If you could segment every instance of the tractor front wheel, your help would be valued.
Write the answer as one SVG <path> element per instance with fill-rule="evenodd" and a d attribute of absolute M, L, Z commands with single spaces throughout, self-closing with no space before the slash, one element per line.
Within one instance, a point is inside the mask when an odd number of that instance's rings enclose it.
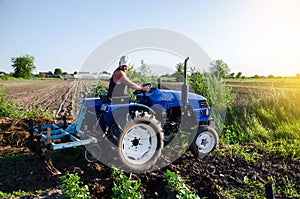
<path fill-rule="evenodd" d="M 199 158 L 203 158 L 207 156 L 211 151 L 213 151 L 218 144 L 219 140 L 219 136 L 217 132 L 212 128 L 211 128 L 208 126 L 200 126 L 198 129 L 198 130 L 195 137 L 194 137 L 191 145 L 190 148 L 193 154 L 199 157 Z"/>

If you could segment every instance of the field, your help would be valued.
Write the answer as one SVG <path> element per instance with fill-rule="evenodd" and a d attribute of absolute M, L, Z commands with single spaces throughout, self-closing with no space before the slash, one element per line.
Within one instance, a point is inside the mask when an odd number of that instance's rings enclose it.
<path fill-rule="evenodd" d="M 228 111 L 226 126 L 218 149 L 203 160 L 195 157 L 188 151 L 179 159 L 170 165 L 158 171 L 141 174 L 131 174 L 132 179 L 142 183 L 138 190 L 146 198 L 171 198 L 173 193 L 168 190 L 164 175 L 167 170 L 178 172 L 185 179 L 190 189 L 202 198 L 265 198 L 265 186 L 268 182 L 272 182 L 276 198 L 293 198 L 300 197 L 300 173 L 299 142 L 294 141 L 300 137 L 299 113 L 297 109 L 300 105 L 300 81 L 276 79 L 277 80 L 247 81 L 229 81 L 224 85 L 231 88 L 236 97 Z M 83 90 L 89 90 L 98 82 L 93 81 L 53 80 L 10 80 L 0 82 L 3 86 L 3 91 L 6 95 L 7 102 L 12 101 L 23 109 L 41 109 L 53 117 L 42 117 L 0 118 L 0 142 L 1 146 L 0 159 L 0 193 L 19 193 L 36 198 L 48 197 L 56 198 L 62 195 L 61 191 L 58 187 L 59 183 L 59 176 L 53 175 L 48 171 L 42 159 L 38 158 L 30 149 L 28 144 L 30 123 L 37 124 L 55 123 L 61 115 L 66 115 L 71 122 L 76 114 L 79 92 Z M 100 163 L 89 163 L 84 160 L 84 147 L 79 147 L 51 153 L 54 166 L 65 175 L 69 173 L 77 173 L 84 184 L 88 185 L 92 198 L 111 198 L 115 179 L 111 176 L 112 170 Z M 283 151 L 284 147 L 278 148 L 276 144 L 278 140 L 282 140 L 281 145 L 286 145 L 291 151 Z M 254 115 L 260 120 L 253 125 L 248 123 Z M 273 122 L 274 117 L 280 119 L 287 117 L 282 123 Z M 286 138 L 277 132 L 293 131 L 293 133 L 286 133 Z M 295 121 L 292 128 L 287 120 Z M 275 111 L 286 107 L 291 107 L 287 110 Z M 290 99 L 294 104 L 285 103 Z M 246 119 L 237 121 L 237 117 Z M 281 131 L 276 131 L 280 124 Z M 245 121 L 245 125 L 241 125 Z"/>
<path fill-rule="evenodd" d="M 96 81 L 85 81 L 63 80 L 22 80 L 4 81 L 0 83 L 3 85 L 3 90 L 7 96 L 8 101 L 14 100 L 13 101 L 25 109 L 36 109 L 41 108 L 50 114 L 57 116 L 64 114 L 68 116 L 73 116 L 76 112 L 76 99 L 80 99 L 79 98 L 80 91 L 87 91 L 91 90 L 92 86 L 98 82 Z"/>

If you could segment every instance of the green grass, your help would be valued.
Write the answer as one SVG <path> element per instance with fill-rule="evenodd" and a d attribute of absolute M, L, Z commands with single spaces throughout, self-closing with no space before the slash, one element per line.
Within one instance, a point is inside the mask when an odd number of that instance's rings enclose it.
<path fill-rule="evenodd" d="M 28 192 L 20 190 L 16 190 L 18 191 L 13 191 L 12 193 L 8 193 L 0 191 L 0 197 L 6 197 L 10 198 L 23 197 L 21 198 L 25 197 L 29 197 L 30 198 L 34 196 L 43 193 L 41 192 L 43 191 L 39 190 L 32 192 Z"/>
<path fill-rule="evenodd" d="M 259 88 L 253 89 L 249 94 L 247 103 L 233 103 L 227 108 L 227 112 L 224 133 L 222 140 L 228 144 L 234 144 L 238 143 L 243 144 L 251 143 L 255 142 L 260 144 L 268 151 L 274 153 L 283 158 L 293 158 L 300 159 L 300 149 L 296 146 L 300 146 L 300 89 L 296 88 L 293 90 L 289 90 L 285 89 L 277 90 L 270 88 L 268 92 L 262 92 Z"/>
<path fill-rule="evenodd" d="M 229 83 L 232 82 L 255 82 L 259 83 L 264 82 L 293 82 L 300 83 L 300 78 L 294 77 L 277 77 L 273 78 L 253 78 L 237 79 L 225 79 L 225 81 Z"/>
<path fill-rule="evenodd" d="M 278 194 L 286 196 L 286 198 L 300 198 L 300 192 L 294 188 L 295 182 L 287 177 L 285 178 L 283 184 L 285 185 L 282 187 L 276 186 L 276 181 L 274 177 L 270 176 L 266 179 L 258 180 L 253 180 L 249 179 L 246 175 L 243 182 L 243 185 L 239 187 L 233 187 L 233 186 L 228 189 L 224 190 L 220 185 L 216 185 L 216 187 L 225 197 L 230 199 L 243 198 L 264 199 L 266 195 L 265 186 L 268 182 L 273 184 L 272 185 L 274 195 Z"/>
<path fill-rule="evenodd" d="M 186 185 L 187 180 L 183 179 L 178 172 L 173 172 L 169 170 L 166 170 L 166 171 L 164 174 L 165 179 L 163 179 L 167 182 L 167 186 L 166 186 L 168 189 L 176 194 L 176 198 L 183 199 L 199 199 L 200 197 L 193 192 L 187 184 Z"/>

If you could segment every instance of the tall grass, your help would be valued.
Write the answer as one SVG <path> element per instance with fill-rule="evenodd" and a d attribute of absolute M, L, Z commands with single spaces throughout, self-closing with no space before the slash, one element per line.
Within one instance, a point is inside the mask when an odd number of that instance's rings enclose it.
<path fill-rule="evenodd" d="M 271 88 L 272 83 L 264 82 L 253 87 L 251 89 L 242 87 L 237 90 L 237 93 L 232 92 L 228 87 L 224 87 L 222 83 L 214 76 L 210 74 L 202 74 L 199 72 L 193 72 L 189 79 L 193 92 L 200 94 L 207 97 L 209 103 L 212 108 L 212 117 L 216 118 L 218 131 L 222 131 L 225 133 L 221 137 L 221 142 L 228 144 L 235 144 L 245 145 L 254 143 L 260 146 L 266 150 L 285 158 L 289 157 L 299 159 L 300 155 L 300 88 L 296 87 L 293 89 L 286 89 L 280 86 L 280 82 L 277 82 L 276 87 Z"/>
<path fill-rule="evenodd" d="M 235 96 L 231 91 L 231 89 L 224 87 L 224 84 L 220 81 L 218 79 L 215 75 L 210 73 L 202 74 L 200 72 L 194 71 L 189 78 L 189 83 L 191 88 L 191 92 L 193 92 L 201 95 L 207 98 L 208 103 L 211 107 L 212 111 L 211 117 L 215 118 L 217 130 L 220 132 L 223 131 L 223 127 L 226 115 L 227 107 L 231 105 L 235 97 Z"/>
<path fill-rule="evenodd" d="M 253 97 L 246 103 L 234 103 L 228 107 L 225 124 L 226 127 L 224 137 L 225 142 L 233 144 L 238 143 L 244 144 L 247 143 L 256 143 L 260 145 L 268 151 L 273 152 L 280 156 L 285 158 L 289 157 L 299 159 L 300 157 L 300 109 L 300 93 L 289 90 L 270 89 L 268 92 L 261 92 L 258 87 L 256 91 L 252 91 Z"/>

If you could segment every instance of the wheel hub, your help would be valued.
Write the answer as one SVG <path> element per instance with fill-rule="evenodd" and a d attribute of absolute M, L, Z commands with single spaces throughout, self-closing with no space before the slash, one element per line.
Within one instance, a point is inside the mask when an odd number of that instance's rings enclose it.
<path fill-rule="evenodd" d="M 216 144 L 216 140 L 214 138 L 213 134 L 208 131 L 206 131 L 201 133 L 197 136 L 197 137 L 195 142 L 198 148 L 198 151 L 201 153 L 208 153 L 213 150 L 213 149 Z"/>
<path fill-rule="evenodd" d="M 136 137 L 133 141 L 132 139 L 132 145 L 134 146 L 138 146 L 139 142 L 139 141 Z"/>

